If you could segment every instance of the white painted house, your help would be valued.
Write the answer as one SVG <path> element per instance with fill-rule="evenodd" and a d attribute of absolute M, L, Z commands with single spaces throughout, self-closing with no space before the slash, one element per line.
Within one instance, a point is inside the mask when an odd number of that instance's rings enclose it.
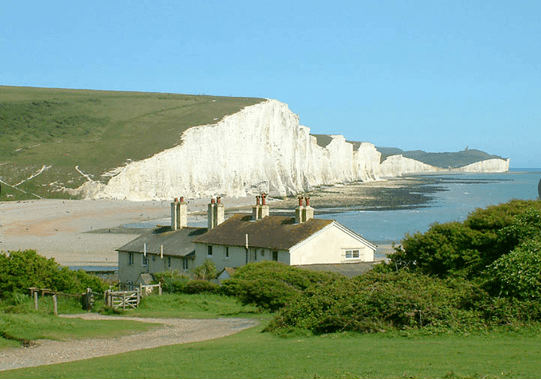
<path fill-rule="evenodd" d="M 223 222 L 213 225 L 209 222 L 209 231 L 192 240 L 195 245 L 195 266 L 199 266 L 207 259 L 213 260 L 219 272 L 227 267 L 238 267 L 251 262 L 276 261 L 290 265 L 301 266 L 316 264 L 337 264 L 373 262 L 376 246 L 361 236 L 333 220 L 314 218 L 314 210 L 309 204 L 309 198 L 305 198 L 307 206 L 303 205 L 301 196 L 294 218 L 285 216 L 271 216 L 263 194 L 261 206 L 258 199 L 252 210 L 252 215 L 236 214 Z M 209 207 L 209 215 L 214 215 L 211 209 L 212 203 Z"/>
<path fill-rule="evenodd" d="M 361 236 L 333 220 L 314 218 L 314 210 L 309 204 L 309 198 L 304 198 L 307 204 L 303 206 L 303 198 L 299 197 L 299 205 L 295 210 L 295 217 L 270 215 L 265 194 L 256 198 L 256 204 L 252 208 L 252 214 L 236 214 L 225 220 L 225 208 L 220 198 L 212 199 L 208 207 L 208 228 L 187 227 L 187 206 L 182 197 L 180 202 L 176 200 L 171 205 L 171 226 L 157 228 L 153 231 L 142 235 L 133 241 L 118 249 L 119 265 L 118 275 L 120 283 L 137 285 L 145 280 L 145 275 L 170 270 L 187 271 L 203 264 L 206 259 L 213 260 L 219 273 L 226 268 L 236 268 L 251 262 L 274 261 L 281 262 L 288 265 L 307 266 L 318 264 L 351 264 L 373 262 L 376 246 Z"/>

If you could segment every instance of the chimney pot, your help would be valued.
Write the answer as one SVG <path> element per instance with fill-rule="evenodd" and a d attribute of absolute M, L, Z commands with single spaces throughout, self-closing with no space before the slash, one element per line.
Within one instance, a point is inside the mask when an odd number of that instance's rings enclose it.
<path fill-rule="evenodd" d="M 298 197 L 299 205 L 299 206 L 303 206 L 303 197 L 301 196 Z"/>
<path fill-rule="evenodd" d="M 211 198 L 211 204 L 215 204 L 215 198 Z"/>
<path fill-rule="evenodd" d="M 174 198 L 174 202 L 178 202 L 178 198 Z"/>
<path fill-rule="evenodd" d="M 261 197 L 262 201 L 262 205 L 266 205 L 266 194 L 264 193 L 262 193 Z"/>
<path fill-rule="evenodd" d="M 260 197 L 258 194 L 256 197 L 256 205 L 260 205 Z"/>
<path fill-rule="evenodd" d="M 221 203 L 221 197 L 217 197 L 216 200 L 217 198 L 217 203 Z"/>
<path fill-rule="evenodd" d="M 182 195 L 180 198 L 180 202 L 184 202 L 184 198 Z"/>
<path fill-rule="evenodd" d="M 306 202 L 306 206 L 310 206 L 310 197 L 305 197 Z"/>

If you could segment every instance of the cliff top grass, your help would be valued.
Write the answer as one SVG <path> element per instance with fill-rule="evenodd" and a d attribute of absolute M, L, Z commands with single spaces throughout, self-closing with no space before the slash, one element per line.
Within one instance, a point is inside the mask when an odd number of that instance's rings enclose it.
<path fill-rule="evenodd" d="M 158 93 L 126 92 L 18 87 L 0 86 L 0 180 L 4 182 L 0 200 L 34 198 L 38 195 L 46 198 L 67 197 L 64 193 L 55 191 L 63 186 L 74 188 L 79 186 L 87 180 L 76 170 L 75 166 L 95 180 L 101 180 L 101 174 L 123 165 L 130 160 L 137 161 L 179 144 L 182 133 L 193 126 L 215 123 L 227 115 L 234 114 L 245 107 L 259 103 L 265 99 Z M 31 180 L 26 181 L 15 189 L 9 186 L 25 180 L 41 169 L 44 165 L 50 168 Z"/>

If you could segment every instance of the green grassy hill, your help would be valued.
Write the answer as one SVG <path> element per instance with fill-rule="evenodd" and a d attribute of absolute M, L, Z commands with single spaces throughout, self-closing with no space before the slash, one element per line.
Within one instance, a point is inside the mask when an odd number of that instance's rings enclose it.
<path fill-rule="evenodd" d="M 36 195 L 47 198 L 66 197 L 65 193 L 56 191 L 63 186 L 74 188 L 87 181 L 74 167 L 100 181 L 102 173 L 123 165 L 129 160 L 141 160 L 178 144 L 182 133 L 192 126 L 215 123 L 223 117 L 237 112 L 243 108 L 263 101 L 264 99 L 155 93 L 123 92 L 13 87 L 0 86 L 0 179 L 3 183 L 1 189 L 0 200 L 8 200 L 36 198 Z M 10 186 L 25 180 L 45 166 L 51 167 L 38 176 L 15 187 Z"/>

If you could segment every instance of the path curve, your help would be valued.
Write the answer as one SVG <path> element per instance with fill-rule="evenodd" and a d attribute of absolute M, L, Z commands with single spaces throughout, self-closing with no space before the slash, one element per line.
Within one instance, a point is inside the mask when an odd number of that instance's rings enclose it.
<path fill-rule="evenodd" d="M 78 315 L 61 315 L 66 318 L 80 318 L 92 320 L 102 319 L 117 320 L 121 319 L 160 324 L 164 327 L 149 331 L 110 339 L 91 339 L 62 341 L 40 340 L 34 345 L 27 348 L 20 348 L 0 350 L 0 371 L 66 362 L 117 354 L 130 351 L 153 348 L 163 346 L 208 340 L 227 336 L 259 324 L 259 322 L 251 319 L 231 318 L 225 319 L 187 319 L 165 318 L 148 318 L 113 316 L 107 316 L 96 314 L 82 314 Z"/>

